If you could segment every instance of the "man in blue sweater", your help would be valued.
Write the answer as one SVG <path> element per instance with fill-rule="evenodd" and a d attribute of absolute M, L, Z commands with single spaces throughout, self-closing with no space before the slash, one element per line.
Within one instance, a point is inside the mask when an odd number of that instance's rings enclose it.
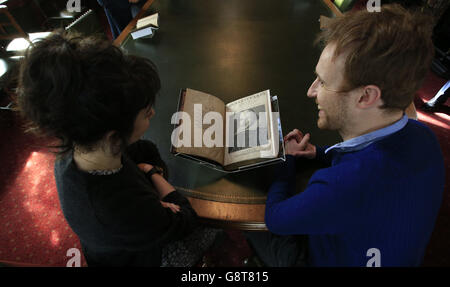
<path fill-rule="evenodd" d="M 300 131 L 294 130 L 285 137 L 287 160 L 280 169 L 276 181 L 272 184 L 267 197 L 265 220 L 270 233 L 249 235 L 250 242 L 265 263 L 274 266 L 420 266 L 440 207 L 445 180 L 443 158 L 438 142 L 429 128 L 405 115 L 404 111 L 409 106 L 429 69 L 432 56 L 431 28 L 422 15 L 409 12 L 397 5 L 383 6 L 380 13 L 361 11 L 336 18 L 318 38 L 325 46 L 316 67 L 317 77 L 306 94 L 318 105 L 318 128 L 338 131 L 344 141 L 330 147 L 317 147 L 309 142 L 310 134 L 303 135 Z M 322 161 L 329 167 L 316 171 L 310 179 L 306 189 L 296 195 L 295 187 L 296 156 Z"/>

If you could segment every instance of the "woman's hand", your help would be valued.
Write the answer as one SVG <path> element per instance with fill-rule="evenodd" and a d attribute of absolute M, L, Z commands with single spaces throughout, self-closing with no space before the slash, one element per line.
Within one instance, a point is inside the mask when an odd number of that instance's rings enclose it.
<path fill-rule="evenodd" d="M 297 129 L 295 129 L 283 138 L 284 139 L 286 150 L 286 154 L 295 156 L 299 156 L 307 158 L 312 159 L 316 157 L 316 146 L 309 143 L 310 137 L 309 133 L 303 136 L 303 133 Z"/>
<path fill-rule="evenodd" d="M 137 164 L 137 165 L 141 171 L 145 172 L 143 173 L 147 173 L 154 167 L 153 165 L 145 163 L 141 163 Z M 161 176 L 165 177 L 164 176 L 164 170 L 162 168 L 158 167 L 155 166 L 155 168 L 159 168 L 157 169 L 161 171 Z"/>
<path fill-rule="evenodd" d="M 175 204 L 162 201 L 160 201 L 162 206 L 165 208 L 169 208 L 173 213 L 176 213 L 180 211 L 180 207 L 179 206 Z"/>
<path fill-rule="evenodd" d="M 144 163 L 140 163 L 136 165 L 140 168 L 138 169 L 142 170 L 145 173 L 149 172 L 153 167 L 151 164 Z"/>

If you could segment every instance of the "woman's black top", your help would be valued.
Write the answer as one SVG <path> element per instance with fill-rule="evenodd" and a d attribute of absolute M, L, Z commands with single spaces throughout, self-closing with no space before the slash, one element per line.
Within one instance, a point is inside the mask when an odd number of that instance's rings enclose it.
<path fill-rule="evenodd" d="M 73 155 L 69 154 L 55 161 L 55 177 L 61 206 L 65 217 L 71 228 L 79 237 L 88 266 L 160 266 L 162 246 L 168 243 L 182 238 L 191 232 L 195 225 L 197 215 L 186 198 L 176 191 L 172 192 L 161 200 L 180 205 L 181 211 L 175 214 L 169 208 L 165 208 L 161 205 L 158 193 L 151 182 L 137 166 L 137 163 L 147 163 L 162 167 L 167 171 L 155 145 L 148 141 L 141 140 L 129 146 L 122 158 L 123 168 L 117 173 L 110 175 L 93 175 L 79 170 L 73 160 Z"/>

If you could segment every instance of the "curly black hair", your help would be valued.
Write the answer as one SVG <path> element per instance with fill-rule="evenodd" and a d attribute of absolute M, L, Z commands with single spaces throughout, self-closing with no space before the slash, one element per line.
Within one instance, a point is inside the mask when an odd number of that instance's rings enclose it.
<path fill-rule="evenodd" d="M 78 146 L 88 150 L 96 146 L 108 132 L 114 131 L 114 136 L 122 150 L 127 144 L 133 130 L 136 117 L 140 110 L 153 105 L 161 84 L 155 65 L 148 59 L 127 54 L 104 39 L 93 37 L 83 37 L 63 31 L 55 31 L 50 36 L 35 43 L 28 49 L 20 67 L 16 102 L 19 113 L 31 123 L 31 128 L 43 134 L 60 139 L 59 153 L 63 154 Z"/>

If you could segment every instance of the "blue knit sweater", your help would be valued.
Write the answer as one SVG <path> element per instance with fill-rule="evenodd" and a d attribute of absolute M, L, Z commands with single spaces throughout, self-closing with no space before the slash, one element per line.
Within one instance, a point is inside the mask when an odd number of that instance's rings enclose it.
<path fill-rule="evenodd" d="M 309 265 L 314 266 L 366 266 L 375 255 L 368 250 L 375 248 L 379 251 L 379 262 L 381 266 L 417 266 L 421 264 L 427 244 L 430 238 L 441 203 L 445 181 L 443 157 L 437 139 L 428 127 L 414 120 L 409 120 L 404 128 L 371 144 L 360 150 L 347 152 L 334 150 L 325 154 L 325 148 L 317 148 L 317 159 L 328 163 L 329 167 L 316 171 L 311 178 L 306 189 L 295 196 L 295 158 L 290 155 L 280 169 L 277 179 L 271 187 L 267 198 L 265 219 L 268 229 L 273 233 L 282 235 L 297 234 L 307 234 L 309 239 Z"/>

